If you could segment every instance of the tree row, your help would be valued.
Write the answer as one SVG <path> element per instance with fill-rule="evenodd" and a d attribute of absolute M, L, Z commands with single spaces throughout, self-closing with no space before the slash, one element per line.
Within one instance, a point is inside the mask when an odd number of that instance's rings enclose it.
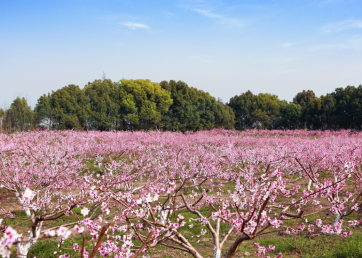
<path fill-rule="evenodd" d="M 168 82 L 154 83 L 149 80 L 121 80 L 117 83 L 107 79 L 90 82 L 82 89 L 76 85 L 69 85 L 39 98 L 33 111 L 29 106 L 25 98 L 16 98 L 8 110 L 1 112 L 3 131 L 25 130 L 31 127 L 49 127 L 57 129 L 85 129 L 106 131 L 107 130 L 155 130 L 192 131 L 216 128 L 234 129 L 234 114 L 230 107 L 217 101 L 210 94 L 192 87 L 181 81 L 177 82 L 173 81 Z"/>
<path fill-rule="evenodd" d="M 235 114 L 235 129 L 242 129 L 260 128 L 265 129 L 298 129 L 321 130 L 358 129 L 362 129 L 362 85 L 357 87 L 349 86 L 345 88 L 338 88 L 333 92 L 322 96 L 318 98 L 312 90 L 303 91 L 299 93 L 294 97 L 293 102 L 288 102 L 284 100 L 279 100 L 278 96 L 274 95 L 261 93 L 256 95 L 249 91 L 233 97 L 228 104 L 233 110 Z"/>
<path fill-rule="evenodd" d="M 39 98 L 33 111 L 30 107 L 25 98 L 16 98 L 7 110 L 0 109 L 1 132 L 23 131 L 38 127 L 47 127 L 58 129 L 103 130 L 148 130 L 193 131 L 217 128 L 231 129 L 235 128 L 239 130 L 256 128 L 263 129 L 307 129 L 314 130 L 362 129 L 362 85 L 355 87 L 338 88 L 333 92 L 322 96 L 318 98 L 312 90 L 303 91 L 297 94 L 292 102 L 281 100 L 275 95 L 267 93 L 254 94 L 250 91 L 232 97 L 228 103 L 223 104 L 221 100 L 217 100 L 208 93 L 189 86 L 183 81 L 163 81 L 159 83 L 154 83 L 149 80 L 128 80 L 124 79 L 116 82 L 107 79 L 90 82 L 82 89 L 78 86 L 71 84 L 51 93 L 45 94 Z"/>

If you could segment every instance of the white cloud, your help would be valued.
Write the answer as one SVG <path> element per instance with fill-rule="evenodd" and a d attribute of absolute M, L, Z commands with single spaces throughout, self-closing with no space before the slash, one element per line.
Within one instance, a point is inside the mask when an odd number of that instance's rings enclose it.
<path fill-rule="evenodd" d="M 169 18 L 173 17 L 175 15 L 173 13 L 169 12 L 165 12 L 164 15 Z"/>
<path fill-rule="evenodd" d="M 325 33 L 329 33 L 338 32 L 345 30 L 352 29 L 362 28 L 362 20 L 354 20 L 350 19 L 350 20 L 341 21 L 341 22 L 330 23 L 323 26 L 322 29 Z"/>
<path fill-rule="evenodd" d="M 224 18 L 224 16 L 219 14 L 212 13 L 212 12 L 208 10 L 198 9 L 192 9 L 195 11 L 207 17 L 212 18 Z"/>
<path fill-rule="evenodd" d="M 243 24 L 238 19 L 230 18 L 220 14 L 214 13 L 209 10 L 205 9 L 191 9 L 194 11 L 206 17 L 214 19 L 218 19 L 221 23 L 226 24 L 238 26 L 242 26 Z"/>
<path fill-rule="evenodd" d="M 148 29 L 149 27 L 147 25 L 138 23 L 130 22 L 123 22 L 125 23 L 120 23 L 125 27 L 127 27 L 134 30 L 137 29 Z"/>
<path fill-rule="evenodd" d="M 283 46 L 281 47 L 286 48 L 291 47 L 293 44 L 289 42 L 287 42 L 281 45 Z"/>

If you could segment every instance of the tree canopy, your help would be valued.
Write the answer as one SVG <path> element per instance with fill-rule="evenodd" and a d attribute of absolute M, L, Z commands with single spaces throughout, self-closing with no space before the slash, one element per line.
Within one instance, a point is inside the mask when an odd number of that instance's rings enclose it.
<path fill-rule="evenodd" d="M 39 126 L 47 126 L 57 129 L 85 129 L 106 131 L 113 130 L 155 130 L 188 131 L 206 130 L 214 128 L 235 129 L 240 130 L 256 128 L 265 129 L 300 129 L 317 130 L 362 129 L 362 85 L 337 88 L 333 92 L 317 97 L 313 90 L 304 90 L 296 94 L 292 102 L 281 100 L 275 95 L 268 93 L 253 94 L 250 90 L 233 97 L 225 105 L 220 99 L 216 99 L 208 93 L 193 87 L 189 87 L 186 82 L 173 80 L 156 83 L 146 79 L 130 80 L 123 79 L 117 82 L 105 78 L 90 82 L 82 88 L 76 85 L 71 84 L 53 92 L 40 96 L 33 111 L 28 104 L 25 98 L 16 98 L 8 109 L 0 110 L 0 119 L 2 131 L 13 131 L 26 130 Z"/>
<path fill-rule="evenodd" d="M 24 98 L 17 97 L 10 106 L 10 108 L 5 111 L 1 109 L 0 112 L 0 118 L 2 122 L 3 130 L 11 132 L 14 131 L 21 131 L 28 130 L 32 127 L 33 117 L 34 114 L 31 108 L 28 104 L 26 99 Z"/>
<path fill-rule="evenodd" d="M 173 102 L 166 113 L 164 115 L 162 121 L 162 127 L 167 130 L 178 131 L 185 131 L 189 130 L 194 131 L 198 130 L 211 129 L 216 127 L 221 128 L 232 129 L 234 126 L 234 114 L 230 107 L 221 103 L 217 102 L 215 98 L 208 93 L 189 86 L 184 82 L 171 80 L 170 82 L 164 81 L 160 82 L 161 87 L 170 93 Z"/>
<path fill-rule="evenodd" d="M 123 128 L 128 129 L 159 129 L 163 127 L 161 125 L 162 115 L 167 112 L 173 101 L 170 92 L 164 89 L 157 83 L 153 83 L 149 80 L 127 80 L 123 79 L 118 82 L 118 103 L 120 103 L 120 113 L 123 124 Z"/>

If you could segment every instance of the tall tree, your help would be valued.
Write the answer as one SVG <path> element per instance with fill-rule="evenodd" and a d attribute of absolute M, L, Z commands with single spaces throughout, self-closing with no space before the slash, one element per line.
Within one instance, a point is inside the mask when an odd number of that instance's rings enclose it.
<path fill-rule="evenodd" d="M 241 130 L 245 129 L 252 128 L 253 124 L 253 115 L 255 108 L 255 104 L 257 97 L 257 96 L 253 94 L 249 89 L 247 92 L 240 94 L 242 95 L 232 97 L 229 103 L 227 104 L 231 107 L 235 114 L 235 128 Z"/>
<path fill-rule="evenodd" d="M 132 129 L 136 128 L 141 129 L 151 129 L 160 128 L 160 123 L 162 118 L 162 114 L 166 113 L 172 102 L 172 100 L 169 92 L 165 90 L 157 83 L 153 83 L 149 80 L 129 80 L 123 79 L 118 82 L 118 94 L 117 94 L 121 117 L 124 129 Z"/>
<path fill-rule="evenodd" d="M 336 88 L 334 92 L 332 94 L 336 102 L 335 107 L 335 115 L 339 125 L 340 126 L 337 127 L 346 129 L 353 128 L 354 128 L 355 123 L 354 119 L 353 104 L 352 105 L 357 89 L 353 86 L 348 86 L 345 88 Z"/>
<path fill-rule="evenodd" d="M 45 124 L 51 128 L 54 123 L 54 122 L 52 114 L 53 109 L 51 104 L 51 100 L 52 96 L 48 92 L 48 95 L 42 95 L 38 100 L 34 110 L 35 112 L 35 120 L 37 125 L 44 124 Z"/>
<path fill-rule="evenodd" d="M 362 85 L 359 85 L 356 89 L 354 94 L 354 98 L 353 98 L 351 103 L 353 116 L 354 120 L 353 124 L 353 128 L 360 130 L 362 130 Z"/>
<path fill-rule="evenodd" d="M 308 129 L 317 130 L 322 128 L 322 102 L 320 98 L 315 97 L 308 102 L 304 108 L 304 116 L 306 123 L 306 125 Z"/>
<path fill-rule="evenodd" d="M 277 127 L 280 129 L 297 129 L 301 128 L 301 123 L 302 107 L 298 104 L 292 102 L 288 103 L 285 101 L 283 101 L 280 106 L 280 110 L 279 117 L 277 123 Z"/>
<path fill-rule="evenodd" d="M 218 104 L 217 109 L 215 113 L 215 127 L 217 128 L 230 129 L 234 129 L 235 121 L 235 115 L 233 111 L 229 105 L 224 104 L 220 101 Z"/>
<path fill-rule="evenodd" d="M 52 93 L 51 100 L 51 104 L 53 115 L 59 126 L 58 129 L 73 129 L 71 128 L 83 129 L 88 127 L 88 121 L 90 117 L 91 110 L 90 107 L 89 99 L 82 90 L 77 85 L 71 84 L 60 89 Z"/>
<path fill-rule="evenodd" d="M 322 120 L 322 124 L 321 129 L 325 130 L 326 129 L 334 129 L 338 128 L 338 121 L 336 120 L 335 113 L 335 109 L 336 101 L 333 95 L 331 94 L 327 94 L 324 96 L 323 94 L 321 97 L 321 106 Z"/>
<path fill-rule="evenodd" d="M 32 124 L 33 114 L 33 112 L 28 104 L 26 99 L 23 97 L 24 98 L 17 97 L 11 104 L 9 109 L 7 110 L 6 111 L 4 115 L 7 123 L 10 123 L 13 131 L 22 131 L 26 130 L 30 128 Z"/>
<path fill-rule="evenodd" d="M 5 118 L 5 112 L 1 107 L 0 110 L 0 130 L 1 134 L 3 132 L 5 132 L 4 124 Z"/>
<path fill-rule="evenodd" d="M 198 105 L 198 97 L 197 90 L 188 86 L 185 82 L 172 80 L 169 82 L 163 80 L 160 84 L 161 87 L 170 93 L 173 102 L 166 113 L 163 116 L 162 122 L 163 128 L 167 130 L 180 131 L 192 130 L 195 131 L 200 128 L 200 115 L 197 111 Z"/>
<path fill-rule="evenodd" d="M 281 104 L 282 104 L 278 97 L 278 96 L 267 93 L 261 93 L 257 95 L 256 100 L 254 106 L 255 110 L 252 117 L 252 121 L 254 122 L 254 126 L 265 129 L 272 129 L 276 127 L 277 117 L 278 119 Z"/>
<path fill-rule="evenodd" d="M 316 97 L 314 92 L 311 90 L 303 90 L 303 91 L 298 93 L 293 99 L 293 102 L 297 104 L 301 105 L 302 109 L 303 108 L 311 101 Z"/>
<path fill-rule="evenodd" d="M 306 121 L 308 121 L 308 114 L 307 107 L 310 102 L 316 98 L 315 93 L 311 90 L 303 90 L 303 91 L 298 93 L 293 99 L 293 101 L 295 104 L 299 104 L 302 108 L 302 114 L 301 121 L 302 123 L 304 128 L 308 128 L 308 125 L 311 125 L 311 123 Z"/>
<path fill-rule="evenodd" d="M 163 128 L 167 130 L 180 131 L 185 131 L 189 130 L 194 131 L 215 128 L 213 127 L 224 128 L 228 128 L 230 129 L 234 127 L 234 115 L 232 110 L 218 101 L 208 93 L 189 86 L 184 82 L 171 80 L 170 82 L 162 81 L 160 84 L 162 88 L 170 92 L 173 103 L 163 117 L 162 122 Z"/>
<path fill-rule="evenodd" d="M 102 130 L 112 130 L 120 128 L 120 105 L 119 100 L 117 97 L 119 93 L 117 84 L 108 79 L 102 80 L 96 80 L 87 84 L 84 89 L 85 94 L 89 99 L 90 103 L 91 115 L 89 121 L 90 127 L 95 129 Z"/>

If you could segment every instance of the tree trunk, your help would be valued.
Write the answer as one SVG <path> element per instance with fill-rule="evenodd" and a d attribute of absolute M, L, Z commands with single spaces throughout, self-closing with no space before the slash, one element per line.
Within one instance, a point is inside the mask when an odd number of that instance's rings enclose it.
<path fill-rule="evenodd" d="M 228 252 L 225 256 L 224 258 L 230 258 L 234 256 L 235 255 L 238 248 L 241 243 L 245 240 L 249 240 L 250 238 L 248 236 L 244 235 L 240 235 L 235 241 L 231 247 L 230 247 Z"/>
<path fill-rule="evenodd" d="M 20 243 L 19 243 L 16 245 L 17 249 L 17 253 L 16 257 L 19 258 L 26 258 L 31 247 L 34 243 L 32 239 L 32 237 L 30 241 L 30 237 L 29 240 L 29 241 L 24 244 Z"/>

